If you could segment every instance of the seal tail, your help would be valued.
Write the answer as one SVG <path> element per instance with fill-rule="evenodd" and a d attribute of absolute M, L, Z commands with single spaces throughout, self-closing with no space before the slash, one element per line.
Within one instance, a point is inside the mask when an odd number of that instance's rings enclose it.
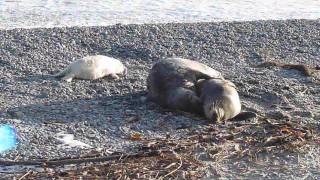
<path fill-rule="evenodd" d="M 56 78 L 60 78 L 65 76 L 69 74 L 71 70 L 70 67 L 68 67 L 63 70 L 53 75 L 52 76 Z"/>

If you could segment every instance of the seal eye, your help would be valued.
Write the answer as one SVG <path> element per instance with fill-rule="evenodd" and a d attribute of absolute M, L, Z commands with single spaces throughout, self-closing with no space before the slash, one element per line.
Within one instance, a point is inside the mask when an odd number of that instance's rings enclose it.
<path fill-rule="evenodd" d="M 194 87 L 194 83 L 193 83 L 189 81 L 186 81 L 185 79 L 184 84 L 187 88 L 191 88 Z"/>
<path fill-rule="evenodd" d="M 211 119 L 215 122 L 219 121 L 218 120 L 218 117 L 216 113 L 213 113 Z"/>

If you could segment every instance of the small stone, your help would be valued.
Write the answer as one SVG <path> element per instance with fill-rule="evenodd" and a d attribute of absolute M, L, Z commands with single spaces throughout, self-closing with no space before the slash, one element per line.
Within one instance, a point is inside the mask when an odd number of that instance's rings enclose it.
<path fill-rule="evenodd" d="M 87 137 L 91 139 L 95 139 L 96 138 L 96 134 L 92 133 L 88 134 L 87 133 Z"/>
<path fill-rule="evenodd" d="M 8 111 L 8 114 L 13 118 L 21 119 L 24 115 L 24 113 L 20 111 Z"/>
<path fill-rule="evenodd" d="M 287 86 L 283 86 L 282 89 L 285 90 L 290 90 L 290 87 L 286 85 Z"/>

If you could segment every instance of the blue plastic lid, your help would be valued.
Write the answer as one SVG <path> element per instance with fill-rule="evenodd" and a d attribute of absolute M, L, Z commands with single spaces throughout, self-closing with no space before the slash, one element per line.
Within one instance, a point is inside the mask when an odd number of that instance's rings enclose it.
<path fill-rule="evenodd" d="M 14 148 L 17 144 L 17 136 L 15 128 L 13 126 L 6 124 L 8 125 L 0 125 L 0 153 L 2 153 L 6 151 Z"/>

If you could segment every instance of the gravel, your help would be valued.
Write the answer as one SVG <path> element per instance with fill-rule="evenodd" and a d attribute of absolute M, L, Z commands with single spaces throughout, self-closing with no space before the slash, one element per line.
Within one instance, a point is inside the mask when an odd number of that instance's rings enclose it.
<path fill-rule="evenodd" d="M 162 109 L 157 105 L 145 101 L 147 76 L 152 64 L 162 57 L 176 56 L 198 60 L 222 72 L 225 77 L 231 79 L 238 87 L 244 109 L 257 111 L 259 115 L 282 117 L 290 116 L 297 122 L 304 124 L 311 124 L 319 128 L 320 110 L 320 88 L 319 71 L 312 77 L 306 77 L 298 71 L 274 67 L 266 68 L 258 68 L 254 66 L 268 59 L 286 63 L 298 63 L 316 67 L 320 67 L 320 20 L 289 20 L 285 21 L 265 21 L 218 23 L 123 25 L 119 24 L 106 27 L 76 27 L 68 28 L 0 30 L 0 123 L 12 123 L 19 131 L 20 145 L 15 149 L 1 156 L 5 159 L 25 160 L 37 158 L 52 158 L 76 156 L 91 151 L 87 149 L 62 147 L 55 137 L 57 133 L 66 133 L 73 134 L 75 138 L 95 148 L 108 149 L 115 152 L 132 152 L 138 142 L 129 140 L 130 134 L 138 132 L 147 137 L 164 137 L 168 134 L 177 139 L 192 129 L 201 129 L 201 126 L 208 123 L 203 117 L 195 118 Z M 70 83 L 60 81 L 50 76 L 65 67 L 77 58 L 96 54 L 105 55 L 120 59 L 128 68 L 128 75 L 117 80 L 106 78 L 92 81 L 84 80 L 76 80 Z M 293 163 L 292 169 L 284 172 L 280 169 L 270 169 L 266 171 L 266 167 L 251 167 L 263 169 L 267 177 L 286 177 L 292 172 L 298 173 L 301 166 L 309 168 L 308 173 L 316 177 L 320 177 L 316 170 L 320 165 L 320 161 L 314 157 L 320 150 L 315 147 L 308 154 L 301 155 L 299 163 Z M 293 161 L 283 161 L 292 164 L 299 156 L 294 155 Z M 226 165 L 231 169 L 236 166 Z"/>

